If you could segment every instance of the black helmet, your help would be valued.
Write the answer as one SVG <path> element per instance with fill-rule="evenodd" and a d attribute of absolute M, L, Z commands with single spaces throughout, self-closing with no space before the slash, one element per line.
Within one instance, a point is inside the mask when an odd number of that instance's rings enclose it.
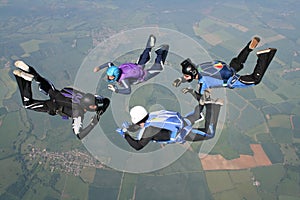
<path fill-rule="evenodd" d="M 96 111 L 94 110 L 89 108 L 90 105 L 96 105 L 96 98 L 93 94 L 89 93 L 85 93 L 87 94 L 84 94 L 80 101 L 80 103 L 82 106 L 84 108 L 89 111 Z"/>
<path fill-rule="evenodd" d="M 182 69 L 182 73 L 188 75 L 190 75 L 192 78 L 189 80 L 187 81 L 190 82 L 194 79 L 195 79 L 198 73 L 198 71 L 194 63 L 193 64 L 189 58 L 188 58 L 181 63 Z"/>

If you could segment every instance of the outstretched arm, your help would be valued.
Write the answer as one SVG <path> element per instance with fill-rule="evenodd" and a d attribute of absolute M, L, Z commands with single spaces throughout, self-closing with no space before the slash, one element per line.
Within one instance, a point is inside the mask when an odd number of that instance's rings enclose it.
<path fill-rule="evenodd" d="M 114 65 L 112 62 L 108 62 L 106 63 L 105 63 L 99 66 L 95 67 L 93 71 L 96 72 L 100 71 L 102 69 L 110 67 Z"/>
<path fill-rule="evenodd" d="M 150 132 L 146 129 L 141 129 L 138 125 L 132 124 L 131 125 L 127 122 L 125 122 L 122 124 L 122 128 L 118 128 L 116 131 L 124 138 L 125 138 L 129 145 L 136 150 L 140 150 L 146 146 L 151 140 L 151 138 L 149 137 L 145 138 L 141 137 L 146 133 L 144 132 Z M 139 131 L 138 136 L 135 138 L 134 138 L 128 133 L 131 132 L 137 132 L 135 131 Z"/>
<path fill-rule="evenodd" d="M 83 121 L 83 117 L 79 116 L 80 117 L 73 118 L 73 122 L 72 125 L 73 131 L 77 137 L 77 138 L 81 140 L 85 137 L 86 137 L 99 121 L 101 113 L 97 111 L 97 113 L 92 117 L 91 121 L 88 126 L 84 128 L 82 127 Z"/>
<path fill-rule="evenodd" d="M 129 80 L 124 79 L 124 80 L 121 81 L 121 83 L 123 87 L 123 88 L 120 89 L 115 85 L 110 84 L 108 85 L 108 89 L 114 92 L 122 94 L 130 94 L 131 92 L 131 86 Z"/>
<path fill-rule="evenodd" d="M 151 138 L 142 138 L 141 140 L 137 140 L 135 139 L 126 132 L 124 136 L 124 137 L 130 146 L 134 148 L 134 149 L 138 151 L 139 150 L 140 150 L 146 146 L 151 140 Z"/>

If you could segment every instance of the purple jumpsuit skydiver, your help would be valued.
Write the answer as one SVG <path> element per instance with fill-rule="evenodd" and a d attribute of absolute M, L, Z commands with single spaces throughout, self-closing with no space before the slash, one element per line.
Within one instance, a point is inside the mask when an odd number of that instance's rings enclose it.
<path fill-rule="evenodd" d="M 94 72 L 96 72 L 102 69 L 107 68 L 106 73 L 108 77 L 108 83 L 109 81 L 108 89 L 114 92 L 122 94 L 131 94 L 131 85 L 137 84 L 148 80 L 159 74 L 163 70 L 163 66 L 167 57 L 169 46 L 165 44 L 160 46 L 155 52 L 157 56 L 153 65 L 148 69 L 144 69 L 146 64 L 150 59 L 150 55 L 151 51 L 155 44 L 156 40 L 155 36 L 151 35 L 150 34 L 146 47 L 140 56 L 137 63 L 124 63 L 116 67 L 112 62 L 108 62 L 97 67 L 95 67 Z M 111 83 L 117 82 L 121 88 Z"/>

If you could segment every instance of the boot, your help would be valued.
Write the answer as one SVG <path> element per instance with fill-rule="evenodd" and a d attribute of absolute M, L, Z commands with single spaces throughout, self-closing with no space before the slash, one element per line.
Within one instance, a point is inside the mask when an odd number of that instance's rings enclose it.
<path fill-rule="evenodd" d="M 258 37 L 252 37 L 254 38 L 250 41 L 249 45 L 249 49 L 253 50 L 253 49 L 257 47 L 258 43 L 260 42 L 260 38 Z"/>
<path fill-rule="evenodd" d="M 155 46 L 156 40 L 156 38 L 152 33 L 149 37 L 148 42 L 147 40 L 146 48 L 153 48 Z"/>
<path fill-rule="evenodd" d="M 33 80 L 34 76 L 33 75 L 20 70 L 14 70 L 13 73 L 15 75 L 24 79 L 24 80 L 31 81 Z"/>
<path fill-rule="evenodd" d="M 18 68 L 26 72 L 29 72 L 29 66 L 24 62 L 20 60 L 17 61 L 13 64 Z"/>

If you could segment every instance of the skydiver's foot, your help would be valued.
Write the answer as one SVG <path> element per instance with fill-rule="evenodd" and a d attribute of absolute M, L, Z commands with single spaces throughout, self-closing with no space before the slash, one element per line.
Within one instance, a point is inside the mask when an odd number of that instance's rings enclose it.
<path fill-rule="evenodd" d="M 244 84 L 248 85 L 255 84 L 255 82 L 254 78 L 252 74 L 248 74 L 250 75 L 244 75 L 239 78 L 239 81 Z"/>
<path fill-rule="evenodd" d="M 202 112 L 200 114 L 200 118 L 193 123 L 197 123 L 204 120 L 204 116 Z"/>
<path fill-rule="evenodd" d="M 253 49 L 257 47 L 258 43 L 260 42 L 260 38 L 258 37 L 254 37 L 251 41 L 249 45 L 249 48 L 253 50 Z"/>
<path fill-rule="evenodd" d="M 149 38 L 147 42 L 146 48 L 153 48 L 155 46 L 156 40 L 156 38 L 152 33 L 149 37 Z"/>
<path fill-rule="evenodd" d="M 211 104 L 222 105 L 220 106 L 224 105 L 224 100 L 222 99 L 217 98 L 216 100 L 210 99 L 212 100 L 205 101 L 204 104 Z"/>
<path fill-rule="evenodd" d="M 221 105 L 221 106 L 224 105 L 224 100 L 222 99 L 216 98 L 218 99 L 216 99 L 214 104 Z"/>
<path fill-rule="evenodd" d="M 162 61 L 163 65 L 164 64 L 168 54 L 169 49 L 169 45 L 166 44 L 159 46 L 156 50 L 155 52 L 157 55 L 156 61 L 154 62 L 159 63 Z"/>
<path fill-rule="evenodd" d="M 29 72 L 29 66 L 24 62 L 20 60 L 17 61 L 13 64 L 18 68 L 26 72 Z"/>
<path fill-rule="evenodd" d="M 24 79 L 24 80 L 31 81 L 33 80 L 34 76 L 33 75 L 20 70 L 14 70 L 13 73 L 15 75 Z"/>

